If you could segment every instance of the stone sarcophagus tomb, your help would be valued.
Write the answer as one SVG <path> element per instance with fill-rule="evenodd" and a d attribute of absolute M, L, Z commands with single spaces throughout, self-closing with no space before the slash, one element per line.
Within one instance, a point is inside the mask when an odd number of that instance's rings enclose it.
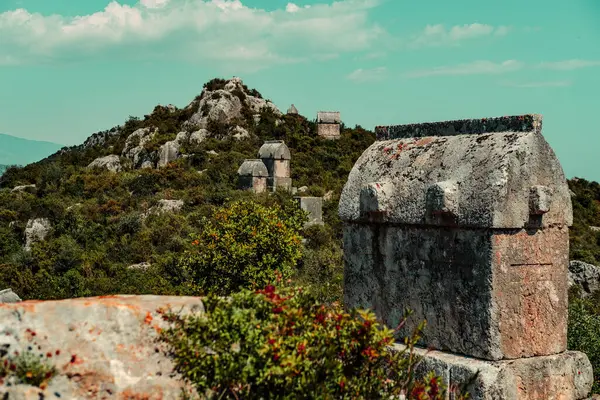
<path fill-rule="evenodd" d="M 256 193 L 261 193 L 267 191 L 267 180 L 269 176 L 267 168 L 261 159 L 246 159 L 238 169 L 238 187 L 241 189 L 254 191 Z"/>
<path fill-rule="evenodd" d="M 364 152 L 353 167 L 340 199 L 339 212 L 344 224 L 345 277 L 344 294 L 346 306 L 371 307 L 383 322 L 393 328 L 398 324 L 407 307 L 414 312 L 401 334 L 408 334 L 424 319 L 427 323 L 420 345 L 433 350 L 423 362 L 446 377 L 449 384 L 466 377 L 465 368 L 488 369 L 485 382 L 480 379 L 473 388 L 474 398 L 557 399 L 583 399 L 591 387 L 591 368 L 584 354 L 566 351 L 567 309 L 568 228 L 572 223 L 571 201 L 564 173 L 554 153 L 541 134 L 542 120 L 538 114 L 511 117 L 418 124 L 376 128 L 377 141 Z M 479 359 L 478 367 L 473 367 L 473 358 Z"/>
<path fill-rule="evenodd" d="M 284 141 L 278 140 L 272 140 L 270 141 L 265 141 L 259 150 L 258 156 L 266 166 L 268 173 L 267 185 L 269 190 L 275 191 L 280 190 L 291 191 L 292 184 L 291 175 L 291 168 L 290 164 L 291 158 L 291 154 L 288 147 L 285 145 Z"/>

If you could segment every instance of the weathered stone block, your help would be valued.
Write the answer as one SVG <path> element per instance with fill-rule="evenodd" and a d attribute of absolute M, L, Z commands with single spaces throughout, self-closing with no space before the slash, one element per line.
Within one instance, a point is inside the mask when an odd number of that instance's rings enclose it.
<path fill-rule="evenodd" d="M 308 213 L 308 221 L 305 223 L 305 227 L 313 225 L 323 225 L 322 210 L 322 205 L 323 201 L 322 197 L 295 197 L 301 209 Z"/>
<path fill-rule="evenodd" d="M 292 179 L 288 177 L 289 178 L 283 177 L 268 177 L 267 180 L 267 185 L 268 189 L 274 192 L 277 191 L 286 191 L 290 192 L 292 187 Z"/>
<path fill-rule="evenodd" d="M 340 125 L 338 124 L 318 124 L 317 126 L 317 130 L 318 136 L 320 136 L 327 139 L 338 139 L 340 136 Z"/>
<path fill-rule="evenodd" d="M 448 387 L 465 387 L 473 400 L 576 400 L 585 399 L 593 384 L 593 373 L 591 365 L 585 354 L 571 351 L 554 355 L 501 361 L 486 361 L 438 351 L 429 351 L 417 348 L 415 353 L 422 358 L 416 369 L 416 376 L 423 376 L 432 370 L 439 375 Z M 400 351 L 404 346 L 396 345 Z M 448 395 L 447 400 L 453 399 Z"/>
<path fill-rule="evenodd" d="M 165 354 L 166 346 L 157 340 L 160 331 L 169 326 L 158 311 L 162 308 L 184 313 L 204 311 L 202 299 L 195 297 L 159 296 L 103 296 L 105 297 L 72 299 L 59 301 L 28 301 L 12 304 L 0 304 L 0 346 L 10 353 L 30 350 L 37 354 L 53 353 L 48 360 L 57 370 L 57 376 L 51 380 L 47 388 L 41 389 L 26 385 L 12 385 L 7 379 L 0 383 L 0 398 L 17 399 L 118 399 L 178 399 L 185 385 L 178 374 L 174 373 L 172 360 Z"/>
<path fill-rule="evenodd" d="M 356 162 L 341 195 L 339 213 L 344 223 L 345 275 L 345 301 L 348 306 L 372 307 L 380 318 L 393 327 L 398 323 L 406 307 L 414 311 L 413 319 L 404 327 L 408 332 L 424 319 L 429 324 L 421 342 L 423 346 L 493 360 L 555 354 L 566 350 L 568 226 L 572 223 L 571 203 L 566 180 L 556 157 L 541 135 L 541 116 L 518 116 L 474 121 L 455 121 L 379 129 L 380 140 L 369 147 Z"/>
<path fill-rule="evenodd" d="M 399 324 L 406 306 L 415 312 L 402 333 L 409 333 L 423 320 L 427 320 L 427 327 L 421 343 L 425 346 L 492 360 L 552 354 L 566 350 L 567 274 L 566 241 L 567 229 L 556 231 L 540 231 L 530 234 L 519 231 L 498 232 L 405 227 L 354 224 L 344 227 L 345 271 L 344 275 L 345 303 L 349 306 L 370 307 L 392 328 Z"/>
<path fill-rule="evenodd" d="M 552 199 L 553 190 L 545 186 L 537 185 L 531 187 L 530 192 L 530 215 L 541 215 L 546 213 L 550 210 L 550 206 Z"/>

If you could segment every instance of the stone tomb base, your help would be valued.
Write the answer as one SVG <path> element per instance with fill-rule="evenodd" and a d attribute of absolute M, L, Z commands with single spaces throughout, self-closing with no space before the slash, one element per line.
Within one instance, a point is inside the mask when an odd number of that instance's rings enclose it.
<path fill-rule="evenodd" d="M 446 387 L 466 387 L 471 400 L 576 400 L 587 399 L 593 383 L 593 374 L 592 367 L 586 355 L 579 352 L 569 351 L 555 355 L 497 361 L 487 361 L 439 351 L 429 351 L 416 347 L 416 354 L 423 357 L 416 369 L 417 376 L 422 376 L 431 371 L 442 377 Z M 397 349 L 402 349 L 403 345 L 397 344 Z M 454 399 L 448 395 L 447 400 Z"/>

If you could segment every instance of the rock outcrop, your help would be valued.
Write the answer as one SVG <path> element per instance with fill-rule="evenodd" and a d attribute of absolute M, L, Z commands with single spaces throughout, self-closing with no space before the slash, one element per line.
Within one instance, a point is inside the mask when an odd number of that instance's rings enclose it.
<path fill-rule="evenodd" d="M 591 295 L 600 289 L 600 268 L 591 264 L 575 260 L 569 262 L 569 270 L 568 274 L 570 286 L 576 285 L 581 289 L 580 293 L 583 298 Z"/>
<path fill-rule="evenodd" d="M 105 169 L 112 172 L 119 172 L 123 169 L 118 155 L 110 155 L 106 156 L 97 158 L 88 165 L 88 169 L 95 169 L 93 168 Z"/>
<path fill-rule="evenodd" d="M 158 121 L 167 114 L 185 112 L 187 120 L 177 126 L 183 130 L 178 133 L 175 139 L 165 142 L 154 143 L 157 134 L 166 135 L 173 133 L 160 131 L 157 127 L 145 125 L 146 127 L 138 129 L 125 138 L 125 144 L 121 153 L 95 159 L 88 168 L 102 168 L 116 172 L 122 171 L 125 167 L 134 169 L 164 167 L 175 160 L 187 156 L 181 148 L 188 144 L 194 146 L 211 137 L 221 139 L 232 137 L 240 141 L 251 136 L 247 128 L 249 124 L 258 123 L 263 110 L 271 110 L 278 118 L 283 115 L 275 105 L 268 100 L 263 99 L 257 91 L 248 89 L 239 78 L 235 77 L 229 80 L 217 80 L 216 84 L 210 83 L 195 100 L 190 103 L 183 111 L 172 105 L 156 106 L 150 118 L 156 117 Z M 74 147 L 80 149 L 102 146 L 112 148 L 111 144 L 117 147 L 113 138 L 123 134 L 123 127 L 118 127 L 107 131 L 95 133 L 86 140 L 83 145 Z M 280 118 L 275 121 L 276 126 L 284 121 Z M 118 160 L 122 157 L 127 160 Z"/>
<path fill-rule="evenodd" d="M 160 146 L 158 153 L 158 162 L 157 167 L 163 167 L 176 160 L 180 157 L 180 143 L 176 140 L 172 140 L 174 141 L 169 141 Z"/>
<path fill-rule="evenodd" d="M 98 146 L 104 146 L 113 136 L 118 136 L 121 132 L 119 128 L 113 128 L 113 129 L 101 132 L 96 133 L 87 138 L 83 145 L 84 148 L 90 148 Z"/>
<path fill-rule="evenodd" d="M 134 168 L 138 168 L 142 167 L 142 164 L 148 161 L 151 161 L 149 152 L 144 147 L 157 133 L 158 129 L 142 128 L 135 131 L 127 137 L 124 148 L 121 155 L 131 160 Z"/>
<path fill-rule="evenodd" d="M 160 331 L 167 326 L 158 310 L 169 308 L 178 312 L 204 312 L 201 298 L 189 297 L 135 296 L 108 296 L 96 298 L 84 298 L 59 301 L 27 301 L 14 304 L 0 304 L 0 346 L 10 354 L 32 352 L 57 369 L 57 374 L 44 389 L 12 382 L 10 377 L 0 384 L 0 397 L 11 399 L 178 399 L 184 384 L 173 372 L 173 364 L 164 352 L 164 346 L 157 340 Z"/>
<path fill-rule="evenodd" d="M 47 236 L 51 229 L 51 224 L 49 220 L 45 218 L 29 219 L 25 229 L 25 237 L 26 241 L 25 246 L 25 250 L 29 251 L 34 243 L 45 240 L 46 236 Z"/>
<path fill-rule="evenodd" d="M 34 184 L 31 184 L 27 185 L 22 185 L 14 187 L 11 191 L 12 192 L 25 192 L 34 193 L 36 190 L 36 185 Z"/>
<path fill-rule="evenodd" d="M 161 199 L 156 206 L 151 207 L 147 212 L 142 215 L 143 218 L 146 218 L 151 215 L 157 215 L 165 213 L 175 213 L 180 212 L 184 205 L 184 200 L 171 200 Z"/>
<path fill-rule="evenodd" d="M 222 89 L 214 90 L 210 90 L 204 89 L 200 96 L 200 101 L 193 102 L 187 107 L 195 107 L 197 110 L 185 124 L 186 127 L 195 127 L 207 129 L 209 122 L 214 122 L 222 124 L 228 124 L 238 120 L 244 120 L 244 109 L 246 109 L 252 114 L 253 118 L 258 117 L 264 108 L 269 109 L 279 116 L 283 115 L 274 104 L 262 98 L 254 96 L 247 92 L 240 78 L 234 77 L 226 82 Z"/>

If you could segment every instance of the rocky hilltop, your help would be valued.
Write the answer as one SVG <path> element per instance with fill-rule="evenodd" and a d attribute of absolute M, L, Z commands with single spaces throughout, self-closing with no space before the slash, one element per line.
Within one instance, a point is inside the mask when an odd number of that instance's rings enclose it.
<path fill-rule="evenodd" d="M 124 169 L 151 168 L 163 167 L 186 154 L 185 148 L 196 145 L 209 138 L 224 139 L 231 137 L 237 139 L 248 138 L 252 133 L 252 127 L 260 122 L 262 114 L 266 112 L 279 118 L 283 114 L 271 101 L 265 100 L 259 92 L 246 86 L 240 78 L 235 77 L 229 80 L 213 79 L 205 85 L 200 95 L 184 108 L 180 109 L 172 105 L 157 106 L 140 127 L 132 132 L 128 132 L 127 125 L 91 135 L 82 145 L 71 150 L 79 150 L 107 146 L 113 153 L 96 158 L 89 164 L 89 168 L 103 168 L 116 172 Z M 152 123 L 158 119 L 172 121 L 169 125 Z M 122 147 L 113 144 L 122 141 Z M 138 121 L 132 119 L 130 126 Z"/>

